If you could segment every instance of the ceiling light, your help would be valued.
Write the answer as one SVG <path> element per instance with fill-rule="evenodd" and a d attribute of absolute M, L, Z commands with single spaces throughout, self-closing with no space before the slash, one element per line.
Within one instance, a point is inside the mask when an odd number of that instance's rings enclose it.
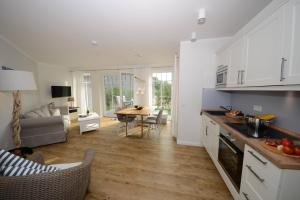
<path fill-rule="evenodd" d="M 192 33 L 190 41 L 192 42 L 196 42 L 197 41 L 197 37 L 196 32 L 192 32 Z"/>
<path fill-rule="evenodd" d="M 203 8 L 202 7 L 199 11 L 198 16 L 198 24 L 202 25 L 203 24 L 206 22 L 206 10 Z"/>
<path fill-rule="evenodd" d="M 92 40 L 91 43 L 91 45 L 96 46 L 98 46 L 98 42 L 96 40 Z"/>

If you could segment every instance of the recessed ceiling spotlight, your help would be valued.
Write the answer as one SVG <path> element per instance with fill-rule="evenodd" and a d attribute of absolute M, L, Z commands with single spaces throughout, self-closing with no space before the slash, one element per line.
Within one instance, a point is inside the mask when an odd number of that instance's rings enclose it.
<path fill-rule="evenodd" d="M 142 54 L 138 53 L 135 55 L 140 58 L 143 57 Z"/>
<path fill-rule="evenodd" d="M 196 42 L 197 41 L 197 37 L 196 32 L 192 32 L 190 41 L 192 42 Z"/>
<path fill-rule="evenodd" d="M 91 43 L 91 45 L 96 46 L 98 46 L 98 42 L 96 40 L 92 40 Z"/>
<path fill-rule="evenodd" d="M 201 8 L 198 13 L 198 24 L 201 25 L 205 23 L 206 21 L 206 12 L 205 8 Z"/>

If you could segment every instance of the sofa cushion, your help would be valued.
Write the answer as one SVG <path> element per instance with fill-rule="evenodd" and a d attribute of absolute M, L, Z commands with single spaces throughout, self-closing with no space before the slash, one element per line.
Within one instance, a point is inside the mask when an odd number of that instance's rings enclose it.
<path fill-rule="evenodd" d="M 53 166 L 48 165 L 44 165 L 22 158 L 4 150 L 0 150 L 0 174 L 4 176 L 24 176 L 34 174 L 49 172 L 53 172 L 59 170 L 59 169 Z"/>
<path fill-rule="evenodd" d="M 42 106 L 40 109 L 42 112 L 45 118 L 46 117 L 51 117 L 51 114 L 49 110 L 48 106 Z"/>
<path fill-rule="evenodd" d="M 24 118 L 39 118 L 40 116 L 36 113 L 32 111 L 30 112 L 28 112 L 24 114 Z"/>

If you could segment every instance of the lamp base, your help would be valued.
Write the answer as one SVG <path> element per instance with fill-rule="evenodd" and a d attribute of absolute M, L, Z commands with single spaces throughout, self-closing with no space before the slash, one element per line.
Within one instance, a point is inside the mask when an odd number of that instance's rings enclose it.
<path fill-rule="evenodd" d="M 16 146 L 19 147 L 21 146 L 21 142 L 20 133 L 21 132 L 20 119 L 21 106 L 20 91 L 17 91 L 13 93 L 13 102 L 14 100 L 13 109 L 13 116 L 11 124 L 13 132 L 13 139 Z"/>

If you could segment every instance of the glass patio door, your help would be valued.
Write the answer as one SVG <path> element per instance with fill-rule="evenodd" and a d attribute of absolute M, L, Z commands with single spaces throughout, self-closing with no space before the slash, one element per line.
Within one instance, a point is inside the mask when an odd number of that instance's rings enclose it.
<path fill-rule="evenodd" d="M 115 112 L 119 106 L 120 107 L 121 107 L 120 90 L 120 78 L 118 74 L 114 74 L 110 75 L 105 75 L 104 78 L 104 85 L 105 99 L 105 103 L 104 116 L 111 117 L 113 117 Z"/>
<path fill-rule="evenodd" d="M 134 93 L 134 75 L 130 73 L 116 73 L 114 74 L 104 75 L 104 84 L 105 100 L 104 98 L 105 103 L 104 116 L 109 117 L 115 117 L 115 112 L 119 109 L 124 107 L 131 106 L 133 105 Z"/>

